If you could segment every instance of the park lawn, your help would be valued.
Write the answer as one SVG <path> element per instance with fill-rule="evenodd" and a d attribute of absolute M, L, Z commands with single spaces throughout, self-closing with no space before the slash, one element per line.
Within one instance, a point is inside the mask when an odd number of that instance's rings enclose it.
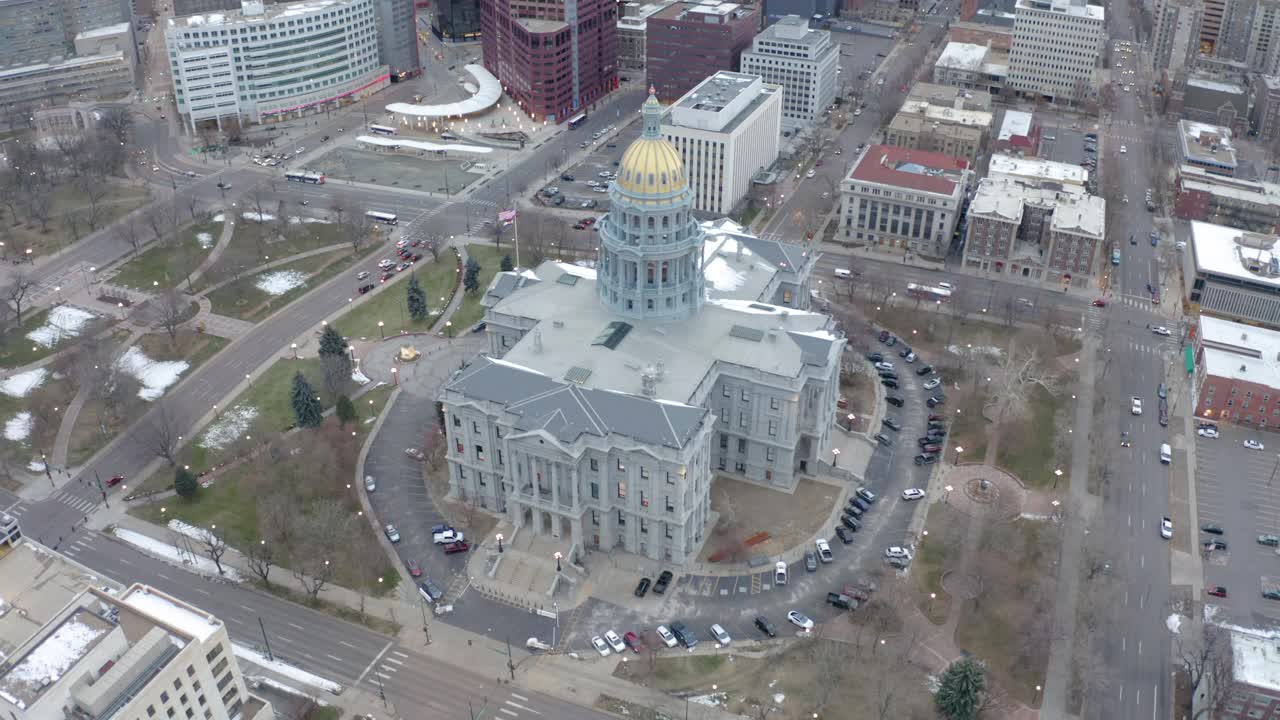
<path fill-rule="evenodd" d="M 42 232 L 38 223 L 15 226 L 8 229 L 9 236 L 5 248 L 23 250 L 32 249 L 31 256 L 43 256 L 52 254 L 73 243 L 74 239 L 69 230 L 60 220 L 64 216 L 89 206 L 83 195 L 68 181 L 54 189 L 48 224 L 48 232 Z M 108 182 L 109 192 L 100 202 L 98 229 L 104 227 L 116 219 L 149 202 L 149 194 L 143 187 L 116 182 Z M 86 234 L 88 228 L 82 228 L 81 237 Z"/>
<path fill-rule="evenodd" d="M 365 339 L 380 336 L 378 321 L 384 322 L 382 333 L 388 335 L 404 332 L 426 332 L 437 320 L 440 309 L 448 303 L 460 281 L 455 251 L 448 247 L 440 253 L 439 260 L 429 262 L 424 258 L 413 269 L 426 295 L 429 310 L 432 314 L 422 321 L 415 321 L 408 315 L 406 293 L 408 271 L 398 274 L 371 296 L 361 297 L 351 310 L 336 319 L 332 324 L 343 337 Z"/>
<path fill-rule="evenodd" d="M 997 464 L 1015 475 L 1029 488 L 1044 488 L 1053 484 L 1055 477 L 1053 471 L 1059 466 L 1055 460 L 1056 430 L 1056 418 L 1064 393 L 1060 391 L 1056 397 L 1039 386 L 1033 386 L 1029 414 L 1025 422 L 1019 422 L 1007 438 L 1002 439 L 997 450 Z"/>
<path fill-rule="evenodd" d="M 453 334 L 460 334 L 465 332 L 483 318 L 485 309 L 480 303 L 486 289 L 500 268 L 501 259 L 509 253 L 507 251 L 480 244 L 468 244 L 466 250 L 468 256 L 475 259 L 481 266 L 478 279 L 478 289 L 474 292 L 465 293 L 459 306 L 449 319 L 452 324 Z"/>
<path fill-rule="evenodd" d="M 158 282 L 160 287 L 172 287 L 181 285 L 187 278 L 208 256 L 212 249 L 203 249 L 197 237 L 202 233 L 208 234 L 216 242 L 223 229 L 223 223 L 206 219 L 188 225 L 180 230 L 175 241 L 168 244 L 153 244 L 141 253 L 124 263 L 109 281 L 115 284 L 136 289 L 151 291 Z"/>
<path fill-rule="evenodd" d="M 290 223 L 282 234 L 280 221 L 276 220 L 261 222 L 244 218 L 242 213 L 236 220 L 236 233 L 230 245 L 243 248 L 250 247 L 262 250 L 259 254 L 273 259 L 287 257 L 303 252 L 335 245 L 345 244 L 351 248 L 345 236 L 334 222 L 304 222 Z M 381 228 L 375 227 L 371 229 L 379 232 L 379 236 L 369 238 L 363 245 L 378 245 L 382 243 Z M 290 217 L 312 218 L 325 213 L 319 211 L 299 213 Z M 242 205 L 240 210 L 256 213 L 249 205 Z M 274 215 L 274 209 L 264 208 L 265 215 Z M 304 210 L 310 208 L 294 208 Z"/>
<path fill-rule="evenodd" d="M 967 517 L 946 503 L 934 502 L 929 508 L 926 524 L 927 535 L 923 537 L 917 548 L 911 575 L 914 579 L 916 603 L 921 613 L 935 625 L 943 625 L 951 612 L 952 598 L 942 587 L 942 577 L 948 568 L 948 554 L 953 548 L 958 550 L 960 546 L 958 542 L 964 535 Z"/>
<path fill-rule="evenodd" d="M 353 256 L 348 247 L 333 252 L 314 255 L 252 274 L 226 284 L 208 293 L 213 313 L 251 321 L 261 320 L 272 312 L 287 305 L 341 271 L 351 266 L 357 256 Z M 282 294 L 272 295 L 258 288 L 256 284 L 261 276 L 269 273 L 297 271 L 307 276 L 303 284 Z"/>
<path fill-rule="evenodd" d="M 8 334 L 0 348 L 0 368 L 15 368 L 43 359 L 65 348 L 75 338 L 64 338 L 49 348 L 36 344 L 26 337 L 28 333 L 44 325 L 51 309 L 46 309 L 35 312 L 25 311 L 21 328 Z M 85 325 L 80 332 L 81 336 L 101 331 L 105 323 L 115 322 L 112 318 L 99 317 Z"/>
<path fill-rule="evenodd" d="M 43 407 L 54 409 L 48 415 L 49 423 L 42 423 L 37 419 L 33 421 L 30 435 L 25 440 L 0 440 L 0 454 L 8 465 L 26 470 L 28 463 L 40 459 L 42 451 L 51 457 L 54 443 L 61 422 L 62 412 L 75 396 L 77 388 L 70 378 L 55 379 L 51 373 L 43 383 L 23 399 L 0 394 L 0 426 L 23 411 L 30 410 L 38 403 Z"/>
<path fill-rule="evenodd" d="M 987 453 L 989 424 L 981 412 L 987 396 L 979 389 L 974 392 L 972 381 L 961 382 L 962 386 L 960 391 L 951 393 L 953 410 L 946 414 L 951 414 L 951 421 L 948 457 L 954 462 L 958 456 L 960 462 L 984 462 Z M 955 449 L 960 447 L 965 450 L 957 456 Z"/>

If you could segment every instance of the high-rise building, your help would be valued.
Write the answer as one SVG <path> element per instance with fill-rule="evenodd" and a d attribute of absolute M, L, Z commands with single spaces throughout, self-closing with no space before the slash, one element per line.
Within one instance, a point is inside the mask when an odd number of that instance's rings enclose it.
<path fill-rule="evenodd" d="M 483 65 L 502 83 L 507 94 L 535 121 L 563 122 L 577 115 L 617 87 L 617 3 L 612 0 L 537 0 L 533 2 L 514 2 L 510 0 L 480 0 Z"/>
<path fill-rule="evenodd" d="M 1218 56 L 1230 59 L 1243 59 L 1232 57 L 1234 53 L 1230 45 L 1231 29 L 1239 0 L 1204 0 L 1199 31 L 1199 53 L 1209 56 Z"/>
<path fill-rule="evenodd" d="M 434 34 L 443 41 L 450 42 L 471 41 L 480 37 L 481 29 L 481 13 L 479 0 L 435 0 L 432 18 L 432 29 Z"/>
<path fill-rule="evenodd" d="M 0 68 L 29 65 L 76 55 L 75 40 L 78 34 L 127 22 L 132 26 L 129 6 L 121 0 L 0 0 Z"/>
<path fill-rule="evenodd" d="M 764 0 L 764 24 L 770 24 L 785 16 L 794 15 L 806 18 L 813 18 L 818 15 L 827 18 L 838 16 L 840 5 L 836 0 Z"/>
<path fill-rule="evenodd" d="M 1183 70 L 1199 50 L 1198 36 L 1200 24 L 1202 4 L 1199 0 L 1156 0 L 1154 7 L 1152 42 L 1152 61 L 1155 71 L 1163 74 L 1162 80 L 1167 88 L 1171 79 Z"/>
<path fill-rule="evenodd" d="M 839 46 L 832 42 L 829 31 L 810 28 L 807 19 L 788 15 L 767 28 L 754 38 L 751 49 L 742 54 L 742 72 L 761 76 L 765 82 L 783 87 L 784 93 L 782 114 L 784 128 L 799 129 L 813 124 L 834 101 L 837 93 L 837 72 L 839 68 Z"/>
<path fill-rule="evenodd" d="M 1258 0 L 1253 13 L 1247 50 L 1246 61 L 1251 71 L 1268 75 L 1273 75 L 1280 71 L 1280 0 Z"/>
<path fill-rule="evenodd" d="M 237 118 L 246 122 L 299 116 L 341 106 L 388 85 L 389 70 L 379 62 L 379 27 L 373 0 L 335 0 L 325 3 L 303 2 L 265 6 L 260 2 L 246 0 L 241 10 L 215 14 L 180 17 L 169 21 L 165 34 L 178 109 L 191 128 L 201 122 Z"/>
<path fill-rule="evenodd" d="M 379 28 L 379 46 L 381 63 L 388 66 L 393 81 L 415 76 L 421 72 L 418 45 L 414 0 L 376 0 L 376 9 Z"/>
<path fill-rule="evenodd" d="M 1102 6 L 1089 4 L 1084 0 L 1018 0 L 1015 7 L 1014 39 L 1010 54 L 1008 86 L 1024 96 L 1042 97 L 1050 101 L 1084 102 L 1095 93 L 1095 69 L 1106 35 L 1104 27 L 1105 12 Z"/>
<path fill-rule="evenodd" d="M 241 6 L 241 0 L 173 0 L 173 13 L 175 17 L 214 12 L 221 12 L 239 10 Z"/>
<path fill-rule="evenodd" d="M 779 87 L 765 84 L 758 76 L 723 71 L 712 75 L 671 106 L 662 126 L 663 135 L 680 153 L 693 195 L 694 209 L 727 216 L 750 190 L 751 180 L 758 172 L 768 169 L 778 157 L 781 128 L 782 91 Z"/>
<path fill-rule="evenodd" d="M 661 102 L 674 102 L 710 75 L 722 70 L 737 71 L 740 66 L 740 55 L 749 47 L 760 26 L 759 5 L 748 6 L 725 2 L 719 3 L 678 2 L 649 17 L 647 25 L 646 77 Z"/>

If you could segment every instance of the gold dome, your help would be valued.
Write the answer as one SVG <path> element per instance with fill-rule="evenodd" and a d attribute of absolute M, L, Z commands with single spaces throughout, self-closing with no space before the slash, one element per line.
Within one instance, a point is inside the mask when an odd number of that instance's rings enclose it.
<path fill-rule="evenodd" d="M 644 130 L 641 137 L 631 144 L 621 158 L 615 183 L 620 190 L 627 193 L 647 195 L 667 195 L 684 191 L 688 186 L 681 157 L 671 143 L 662 138 L 659 130 L 662 109 L 656 98 L 656 91 L 651 88 L 649 97 L 642 108 L 644 119 Z"/>

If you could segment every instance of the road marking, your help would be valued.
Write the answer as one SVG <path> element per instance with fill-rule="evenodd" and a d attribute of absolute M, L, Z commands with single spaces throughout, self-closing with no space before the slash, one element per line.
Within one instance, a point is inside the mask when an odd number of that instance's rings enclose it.
<path fill-rule="evenodd" d="M 542 713 L 535 711 L 530 708 L 521 705 L 510 700 L 506 700 L 505 703 L 506 704 L 516 708 L 530 712 L 536 715 L 541 715 Z"/>
<path fill-rule="evenodd" d="M 1156 715 L 1156 711 L 1158 702 L 1157 688 L 1153 683 L 1153 720 L 1155 719 Z"/>
<path fill-rule="evenodd" d="M 387 657 L 384 661 L 398 665 L 403 665 L 403 661 L 389 657 Z"/>
<path fill-rule="evenodd" d="M 296 629 L 302 631 L 306 631 L 303 627 L 291 622 L 286 623 L 292 627 Z"/>
<path fill-rule="evenodd" d="M 1145 592 L 1144 594 L 1140 594 L 1139 598 L 1140 602 L 1140 609 L 1144 609 L 1145 603 Z"/>
<path fill-rule="evenodd" d="M 355 684 L 358 684 L 370 671 L 374 666 L 392 646 L 392 643 L 388 642 L 369 663 L 359 676 L 355 679 Z M 342 644 L 346 645 L 347 643 L 343 642 Z"/>
<path fill-rule="evenodd" d="M 293 641 L 286 636 L 281 635 L 277 634 L 277 639 L 284 642 L 291 644 L 298 644 L 294 641 Z"/>
<path fill-rule="evenodd" d="M 247 606 L 241 605 L 240 606 L 241 608 L 251 613 L 255 613 L 258 612 L 254 609 Z"/>
<path fill-rule="evenodd" d="M 1138 645 L 1138 649 L 1137 653 L 1140 657 L 1142 653 L 1142 642 L 1143 641 L 1139 640 Z"/>
<path fill-rule="evenodd" d="M 507 715 L 514 717 L 518 717 L 518 714 L 506 708 L 498 708 L 499 712 L 505 713 Z"/>
<path fill-rule="evenodd" d="M 201 588 L 193 588 L 194 590 L 207 596 L 210 596 L 210 593 L 208 591 Z"/>
<path fill-rule="evenodd" d="M 1128 516 L 1128 526 L 1131 530 L 1132 526 L 1132 516 L 1130 513 Z"/>
<path fill-rule="evenodd" d="M 1121 684 L 1119 690 L 1119 702 L 1123 702 L 1123 698 L 1124 688 L 1123 684 Z"/>
<path fill-rule="evenodd" d="M 1130 602 L 1129 596 L 1129 592 L 1127 589 L 1125 592 L 1125 605 L 1128 606 Z"/>
<path fill-rule="evenodd" d="M 156 573 L 157 577 L 159 577 L 166 580 L 170 580 L 170 578 L 165 575 L 161 573 Z"/>
<path fill-rule="evenodd" d="M 343 662 L 342 658 L 337 657 L 331 654 L 326 654 L 326 656 L 334 660 L 339 662 Z"/>
<path fill-rule="evenodd" d="M 1122 652 L 1126 652 L 1127 650 L 1127 638 L 1126 636 L 1122 636 Z"/>
<path fill-rule="evenodd" d="M 227 616 L 226 619 L 238 624 L 242 624 L 244 623 L 233 616 Z"/>
<path fill-rule="evenodd" d="M 1141 555 L 1143 556 L 1140 556 L 1140 566 L 1141 568 L 1145 568 L 1145 555 Z"/>
<path fill-rule="evenodd" d="M 528 702 L 529 700 L 528 698 L 513 692 L 511 696 L 519 700 L 524 702 Z"/>

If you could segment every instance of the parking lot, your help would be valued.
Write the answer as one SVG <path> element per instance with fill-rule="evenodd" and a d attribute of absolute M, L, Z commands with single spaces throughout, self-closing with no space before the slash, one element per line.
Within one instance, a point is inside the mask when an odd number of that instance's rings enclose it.
<path fill-rule="evenodd" d="M 1205 583 L 1208 587 L 1221 585 L 1227 588 L 1228 598 L 1207 597 L 1207 601 L 1222 608 L 1235 620 L 1256 622 L 1260 616 L 1280 621 L 1280 602 L 1261 598 L 1260 577 L 1264 575 L 1280 576 L 1280 559 L 1276 558 L 1275 548 L 1259 545 L 1256 540 L 1259 534 L 1280 534 L 1280 456 L 1274 436 L 1222 424 L 1219 439 L 1196 438 L 1196 475 L 1198 522 L 1202 528 L 1207 522 L 1221 526 L 1225 531 L 1219 538 L 1227 544 L 1227 550 L 1205 551 L 1200 543 L 1215 536 L 1199 531 L 1196 549 L 1205 557 Z M 1250 450 L 1241 444 L 1248 439 L 1261 440 L 1266 450 Z"/>

